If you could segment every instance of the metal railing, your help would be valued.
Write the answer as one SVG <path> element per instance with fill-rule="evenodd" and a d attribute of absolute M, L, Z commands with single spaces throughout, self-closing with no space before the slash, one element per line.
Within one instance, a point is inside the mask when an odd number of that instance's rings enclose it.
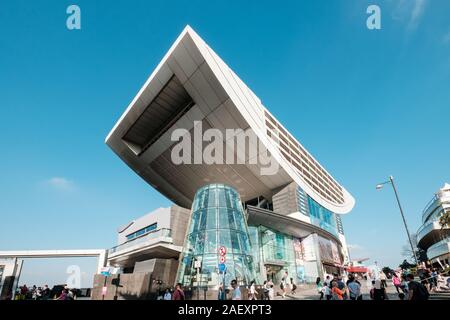
<path fill-rule="evenodd" d="M 428 219 L 430 214 L 434 210 L 429 210 L 431 209 L 449 201 L 450 201 L 450 191 L 446 190 L 442 191 L 435 194 L 425 207 L 422 212 L 422 220 L 424 221 Z"/>
<path fill-rule="evenodd" d="M 447 245 L 447 249 L 443 248 L 441 248 L 447 251 L 443 253 L 449 253 L 448 252 L 449 247 L 450 249 L 450 237 L 446 237 L 441 240 L 435 243 L 427 249 L 427 255 L 432 259 L 441 255 L 442 253 L 441 253 L 437 250 L 442 249 L 439 247 Z"/>
<path fill-rule="evenodd" d="M 438 220 L 432 220 L 426 222 L 420 227 L 419 228 L 416 233 L 417 236 L 417 240 L 420 241 L 425 235 L 434 230 L 438 229 L 442 228 L 441 227 Z M 423 233 L 424 229 L 425 230 L 429 228 L 426 233 Z"/>
<path fill-rule="evenodd" d="M 167 237 L 167 238 L 171 237 L 171 229 L 163 228 L 161 228 L 142 235 L 138 237 L 128 241 L 124 243 L 114 247 L 108 250 L 108 255 L 110 255 L 117 252 L 147 241 L 150 240 L 163 237 Z"/>

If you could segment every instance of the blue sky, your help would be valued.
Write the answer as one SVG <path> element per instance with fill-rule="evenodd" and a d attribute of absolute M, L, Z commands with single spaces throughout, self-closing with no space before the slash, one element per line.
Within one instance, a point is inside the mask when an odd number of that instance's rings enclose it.
<path fill-rule="evenodd" d="M 422 209 L 437 189 L 450 179 L 448 126 L 450 114 L 450 3 L 444 0 L 354 1 L 164 1 L 10 1 L 0 0 L 0 99 L 2 148 L 0 160 L 0 212 L 1 218 L 0 249 L 106 248 L 115 245 L 117 226 L 160 206 L 167 206 L 171 203 L 133 173 L 104 143 L 106 135 L 185 25 L 189 23 L 262 100 L 265 105 L 356 199 L 355 209 L 342 219 L 353 257 L 372 257 L 381 264 L 395 266 L 403 259 L 400 253 L 406 237 L 392 190 L 375 191 L 375 185 L 392 174 L 396 179 L 410 229 L 414 231 L 418 228 Z M 67 264 L 79 264 L 88 275 L 95 269 L 95 260 L 51 260 L 52 278 L 45 274 L 49 261 L 26 261 L 23 282 L 62 282 Z M 66 27 L 66 9 L 72 3 L 81 7 L 82 30 L 69 31 Z M 380 5 L 382 17 L 382 30 L 368 30 L 366 9 L 369 4 Z"/>

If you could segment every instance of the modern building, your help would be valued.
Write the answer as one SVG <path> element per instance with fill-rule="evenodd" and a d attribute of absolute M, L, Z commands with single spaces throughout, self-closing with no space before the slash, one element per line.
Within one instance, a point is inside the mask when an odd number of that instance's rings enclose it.
<path fill-rule="evenodd" d="M 132 273 L 140 262 L 155 258 L 169 260 L 174 259 L 178 260 L 179 254 L 181 253 L 189 217 L 191 211 L 174 205 L 172 207 L 166 208 L 160 208 L 128 223 L 118 229 L 118 245 L 108 250 L 108 265 L 121 268 L 126 273 Z"/>
<path fill-rule="evenodd" d="M 166 287 L 174 284 L 185 237 L 190 215 L 190 210 L 174 205 L 167 208 L 159 208 L 145 215 L 133 220 L 118 228 L 117 233 L 117 245 L 108 250 L 106 273 L 109 274 L 106 279 L 104 273 L 95 275 L 92 293 L 92 299 L 102 299 L 103 287 L 108 287 L 104 299 L 152 299 L 162 286 Z"/>
<path fill-rule="evenodd" d="M 428 203 L 422 213 L 422 225 L 417 232 L 417 237 L 418 247 L 426 250 L 428 259 L 434 264 L 444 266 L 450 263 L 450 226 L 442 227 L 439 221 L 443 214 L 450 211 L 450 185 L 446 182 L 443 187 L 439 189 L 433 197 Z"/>
<path fill-rule="evenodd" d="M 18 288 L 18 283 L 23 264 L 23 260 L 16 258 L 17 257 L 11 258 L 0 258 L 0 300 L 10 300 L 14 298 L 15 293 L 17 286 Z"/>
<path fill-rule="evenodd" d="M 244 268 L 255 268 L 242 271 L 253 273 L 257 283 L 269 278 L 277 283 L 286 272 L 297 282 L 308 282 L 325 273 L 340 272 L 349 260 L 341 216 L 351 211 L 355 202 L 349 193 L 275 118 L 263 105 L 261 101 L 206 43 L 188 26 L 187 26 L 149 77 L 106 138 L 106 144 L 134 171 L 149 184 L 180 207 L 190 209 L 190 221 L 196 221 L 198 199 L 204 190 L 213 190 L 218 194 L 235 194 L 234 198 L 239 200 L 246 220 L 239 227 L 246 225 L 251 248 L 248 256 L 243 240 L 236 249 L 228 238 L 224 240 L 219 237 L 225 212 L 229 209 L 217 198 L 210 208 L 216 218 L 214 225 L 202 229 L 203 234 L 210 232 L 216 234 L 215 250 L 203 251 L 202 256 L 211 255 L 211 267 L 206 267 L 204 259 L 198 277 L 194 259 L 185 258 L 194 240 L 192 229 L 188 229 L 179 261 L 178 280 L 190 286 L 198 280 L 206 286 L 217 286 L 220 279 L 212 275 L 218 271 L 221 258 L 219 248 L 223 246 L 241 252 L 226 260 L 226 264 L 238 266 L 238 257 L 251 256 L 252 264 L 243 264 Z M 111 253 L 110 261 L 119 261 L 119 254 Z M 137 232 L 148 225 L 144 223 L 132 230 Z M 241 210 L 234 207 L 237 218 L 241 216 Z M 241 282 L 246 283 L 249 277 L 243 276 Z M 121 232 L 126 237 L 132 229 Z M 224 228 L 229 229 L 230 225 L 225 223 Z M 215 152 L 210 152 L 213 143 Z"/>

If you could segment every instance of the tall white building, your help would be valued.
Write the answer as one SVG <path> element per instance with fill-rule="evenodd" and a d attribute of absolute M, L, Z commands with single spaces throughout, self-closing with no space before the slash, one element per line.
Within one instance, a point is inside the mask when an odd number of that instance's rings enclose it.
<path fill-rule="evenodd" d="M 444 229 L 439 222 L 440 217 L 445 213 L 450 211 L 450 185 L 446 182 L 443 187 L 439 189 L 426 206 L 422 213 L 422 225 L 417 232 L 418 247 L 426 250 L 428 259 L 434 264 L 450 264 L 450 229 L 447 225 Z"/>
<path fill-rule="evenodd" d="M 179 36 L 126 109 L 107 137 L 105 142 L 129 167 L 152 186 L 180 207 L 191 209 L 196 192 L 205 185 L 218 184 L 229 186 L 238 192 L 246 213 L 253 243 L 258 274 L 262 279 L 269 278 L 278 279 L 282 273 L 287 271 L 300 281 L 314 279 L 326 272 L 341 272 L 348 259 L 347 248 L 341 218 L 353 208 L 355 201 L 348 191 L 337 181 L 267 109 L 260 100 L 208 45 L 188 25 Z M 206 150 L 208 142 L 213 142 L 222 148 L 211 163 L 195 157 Z M 182 163 L 174 161 L 174 150 L 180 142 L 187 142 L 191 150 Z M 254 159 L 262 159 L 268 154 L 277 170 L 267 173 L 268 165 Z M 218 129 L 221 135 L 207 138 L 207 129 Z M 218 260 L 217 252 L 206 253 L 213 261 Z M 233 130 L 238 133 L 230 139 L 226 130 Z M 205 272 L 215 272 L 213 263 Z M 244 145 L 234 144 L 240 139 L 246 141 Z M 217 246 L 223 245 L 217 236 Z M 179 264 L 193 262 L 188 259 Z M 190 269 L 184 265 L 179 269 Z"/>

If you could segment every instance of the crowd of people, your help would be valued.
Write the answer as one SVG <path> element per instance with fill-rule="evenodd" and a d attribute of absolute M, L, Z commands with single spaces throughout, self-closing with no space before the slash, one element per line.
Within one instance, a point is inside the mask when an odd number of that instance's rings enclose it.
<path fill-rule="evenodd" d="M 71 289 L 66 285 L 60 287 L 62 288 L 54 288 L 52 291 L 46 284 L 42 287 L 37 287 L 35 284 L 31 287 L 27 287 L 25 283 L 24 285 L 18 287 L 15 296 L 15 300 L 75 300 L 77 297 L 77 289 Z"/>
<path fill-rule="evenodd" d="M 386 290 L 390 282 L 395 289 L 399 300 L 427 300 L 429 297 L 429 292 L 436 290 L 450 290 L 450 277 L 446 278 L 435 269 L 430 270 L 422 270 L 417 281 L 415 275 L 403 271 L 399 271 L 386 274 L 385 272 L 381 271 L 377 274 L 364 275 L 350 274 L 342 276 L 337 274 L 326 275 L 325 279 L 316 278 L 316 289 L 319 294 L 318 300 L 363 300 L 363 284 L 367 286 L 369 293 L 368 297 L 373 300 L 389 300 L 389 296 Z M 254 280 L 246 289 L 247 293 L 246 299 L 251 300 L 274 300 L 276 295 L 285 298 L 287 294 L 295 296 L 297 287 L 292 278 L 290 278 L 286 272 L 282 278 L 279 285 L 279 290 L 271 280 L 264 281 L 263 285 L 257 287 Z M 231 280 L 229 288 L 225 288 L 222 282 L 219 286 L 218 295 L 218 300 L 240 300 L 244 299 L 241 289 L 236 280 Z M 175 300 L 184 299 L 184 295 L 176 292 L 183 292 L 179 283 L 175 291 L 167 289 L 160 299 L 165 300 Z"/>
<path fill-rule="evenodd" d="M 350 274 L 347 281 L 344 281 L 343 277 L 339 275 L 335 274 L 333 276 L 327 275 L 323 282 L 319 276 L 316 280 L 316 285 L 319 295 L 319 300 L 362 300 L 362 296 L 361 283 L 353 274 Z"/>
<path fill-rule="evenodd" d="M 319 299 L 334 300 L 363 300 L 362 289 L 362 281 L 370 281 L 369 297 L 373 300 L 388 300 L 389 296 L 386 290 L 389 278 L 396 291 L 399 300 L 428 300 L 431 291 L 450 291 L 450 277 L 445 278 L 437 269 L 423 269 L 418 273 L 419 279 L 417 282 L 414 274 L 403 271 L 395 271 L 387 274 L 381 270 L 378 275 L 372 273 L 368 278 L 367 276 L 358 278 L 355 274 L 349 274 L 346 280 L 341 276 L 336 274 L 331 276 L 327 275 L 323 282 L 319 277 L 316 281 L 316 284 L 319 295 Z"/>
<path fill-rule="evenodd" d="M 158 300 L 186 300 L 186 296 L 181 284 L 177 283 L 175 287 L 176 288 L 166 288 L 165 291 L 159 293 L 157 299 Z"/>
<path fill-rule="evenodd" d="M 420 281 L 423 285 L 428 287 L 430 292 L 446 291 L 450 290 L 450 277 L 445 278 L 439 270 L 435 268 L 426 268 L 421 270 L 419 274 Z"/>
<path fill-rule="evenodd" d="M 319 300 L 363 300 L 363 282 L 368 286 L 370 300 L 389 300 L 386 289 L 391 281 L 400 300 L 427 300 L 431 292 L 450 291 L 450 277 L 444 275 L 437 269 L 431 269 L 421 268 L 417 273 L 418 279 L 411 273 L 401 270 L 386 273 L 381 271 L 377 274 L 364 275 L 350 274 L 342 276 L 337 274 L 328 275 L 322 280 L 319 276 L 316 280 L 316 288 Z M 51 290 L 46 284 L 42 287 L 21 285 L 17 290 L 15 296 L 15 300 L 77 300 L 78 289 L 70 289 L 67 285 L 61 286 L 56 286 Z M 263 286 L 257 286 L 253 280 L 247 288 L 247 300 L 274 300 L 276 295 L 285 298 L 287 294 L 292 295 L 296 294 L 297 287 L 292 277 L 291 278 L 286 271 L 279 284 L 279 291 L 272 280 L 264 281 Z M 244 300 L 241 289 L 236 280 L 232 280 L 228 289 L 221 283 L 218 292 L 218 300 Z M 157 300 L 185 300 L 190 298 L 179 282 L 174 288 L 167 288 L 163 291 L 158 292 Z"/>

